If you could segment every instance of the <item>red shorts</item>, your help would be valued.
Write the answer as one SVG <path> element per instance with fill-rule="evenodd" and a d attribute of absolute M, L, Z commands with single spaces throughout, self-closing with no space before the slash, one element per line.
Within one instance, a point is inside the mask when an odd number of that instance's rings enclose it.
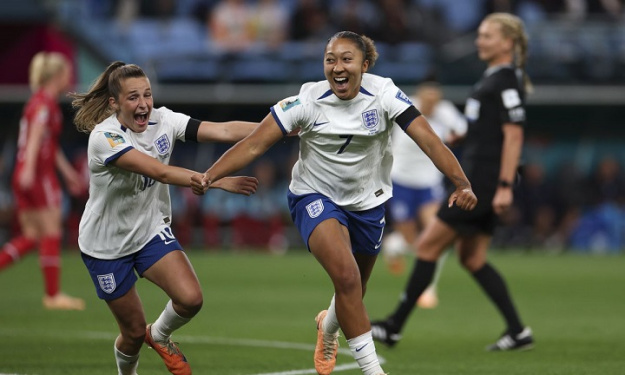
<path fill-rule="evenodd" d="M 18 183 L 18 175 L 14 176 L 12 183 L 13 191 L 18 211 L 61 207 L 62 191 L 58 179 L 55 174 L 50 174 L 38 178 L 30 189 L 22 189 Z"/>

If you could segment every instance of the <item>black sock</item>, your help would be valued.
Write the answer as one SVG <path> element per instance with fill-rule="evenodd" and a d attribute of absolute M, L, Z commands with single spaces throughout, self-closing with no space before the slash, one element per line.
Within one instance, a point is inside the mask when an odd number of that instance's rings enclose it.
<path fill-rule="evenodd" d="M 489 264 L 487 263 L 480 269 L 472 274 L 482 288 L 499 310 L 506 320 L 508 331 L 512 334 L 519 334 L 523 329 L 523 325 L 521 322 L 513 303 L 505 282 L 501 275 Z"/>
<path fill-rule="evenodd" d="M 434 275 L 436 267 L 436 262 L 425 261 L 417 258 L 405 290 L 401 298 L 400 303 L 393 314 L 388 318 L 388 322 L 391 328 L 396 332 L 400 332 L 404 325 L 409 315 L 414 308 L 419 297 L 430 284 Z"/>

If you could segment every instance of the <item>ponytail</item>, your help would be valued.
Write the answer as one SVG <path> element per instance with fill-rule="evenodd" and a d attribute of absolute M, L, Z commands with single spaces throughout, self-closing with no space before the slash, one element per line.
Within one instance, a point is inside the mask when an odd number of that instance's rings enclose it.
<path fill-rule="evenodd" d="M 109 106 L 109 98 L 112 97 L 118 100 L 121 89 L 121 82 L 128 78 L 147 77 L 142 69 L 136 65 L 132 64 L 126 64 L 120 61 L 117 61 L 110 64 L 103 73 L 101 73 L 86 93 L 71 93 L 69 96 L 73 98 L 72 107 L 77 110 L 74 120 L 77 129 L 82 132 L 90 133 L 96 125 L 112 115 L 115 111 Z"/>
<path fill-rule="evenodd" d="M 513 60 L 517 68 L 519 68 L 522 72 L 525 89 L 526 93 L 531 93 L 533 90 L 533 86 L 529 77 L 526 71 L 526 67 L 528 56 L 528 37 L 522 20 L 517 16 L 507 13 L 491 13 L 485 19 L 485 21 L 490 21 L 499 23 L 504 36 L 512 39 L 514 44 L 513 51 Z"/>

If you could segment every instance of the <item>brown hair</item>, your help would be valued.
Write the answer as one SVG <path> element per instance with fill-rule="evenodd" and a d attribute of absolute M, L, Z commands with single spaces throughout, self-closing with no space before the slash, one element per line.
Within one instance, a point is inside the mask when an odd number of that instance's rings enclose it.
<path fill-rule="evenodd" d="M 73 98 L 72 107 L 78 109 L 74 118 L 74 123 L 79 131 L 87 133 L 91 132 L 96 125 L 114 113 L 114 111 L 109 105 L 108 99 L 112 97 L 118 100 L 121 89 L 121 82 L 128 78 L 135 78 L 146 77 L 145 73 L 139 66 L 132 64 L 126 64 L 120 61 L 117 61 L 110 64 L 105 70 L 94 82 L 86 93 L 71 93 L 69 96 Z"/>
<path fill-rule="evenodd" d="M 57 52 L 39 52 L 31 60 L 29 68 L 29 83 L 31 90 L 36 91 L 70 64 L 69 60 L 62 54 Z"/>
<path fill-rule="evenodd" d="M 341 31 L 333 35 L 328 41 L 326 45 L 330 43 L 330 41 L 337 39 L 348 39 L 354 42 L 358 48 L 363 52 L 364 60 L 369 60 L 369 69 L 373 67 L 379 56 L 377 51 L 375 45 L 374 41 L 368 37 L 364 35 L 360 35 L 356 33 L 349 31 Z"/>
<path fill-rule="evenodd" d="M 522 20 L 517 16 L 507 13 L 492 13 L 485 17 L 484 21 L 495 22 L 501 25 L 501 30 L 504 37 L 513 39 L 514 45 L 514 61 L 516 66 L 522 70 L 524 83 L 526 92 L 531 93 L 533 90 L 533 86 L 526 72 L 525 68 L 528 56 L 528 37 Z"/>

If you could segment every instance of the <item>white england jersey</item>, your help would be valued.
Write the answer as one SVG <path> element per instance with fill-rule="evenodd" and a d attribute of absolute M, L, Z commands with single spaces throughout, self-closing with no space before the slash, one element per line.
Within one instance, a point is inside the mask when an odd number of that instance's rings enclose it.
<path fill-rule="evenodd" d="M 118 168 L 110 163 L 133 148 L 155 158 L 164 164 L 168 164 L 176 140 L 184 140 L 185 131 L 190 117 L 162 107 L 152 109 L 147 129 L 141 133 L 136 133 L 122 126 L 114 114 L 96 126 L 90 135 L 88 145 L 88 163 L 90 174 L 89 198 L 80 222 L 78 243 L 81 251 L 86 254 L 99 259 L 116 259 L 133 253 L 139 250 L 165 226 L 171 222 L 171 207 L 168 186 L 145 176 Z"/>
<path fill-rule="evenodd" d="M 364 73 L 359 94 L 351 100 L 342 100 L 333 94 L 327 81 L 303 84 L 299 95 L 285 99 L 271 108 L 271 112 L 285 134 L 299 127 L 300 147 L 299 158 L 293 168 L 292 179 L 289 188 L 294 194 L 320 193 L 347 210 L 355 211 L 373 208 L 383 203 L 393 195 L 390 174 L 392 159 L 390 144 L 390 132 L 397 117 L 406 111 L 412 104 L 406 95 L 390 79 Z"/>
<path fill-rule="evenodd" d="M 443 175 L 436 167 L 431 160 L 412 139 L 401 128 L 397 127 L 392 131 L 392 149 L 394 160 L 391 175 L 392 181 L 406 187 L 418 189 L 436 187 L 442 184 Z M 452 131 L 456 134 L 462 136 L 467 132 L 467 123 L 464 117 L 452 103 L 446 100 L 442 100 L 435 107 L 431 116 L 426 118 L 434 131 L 442 140 L 446 140 Z M 416 107 L 419 108 L 419 101 L 415 97 L 414 102 Z"/>

